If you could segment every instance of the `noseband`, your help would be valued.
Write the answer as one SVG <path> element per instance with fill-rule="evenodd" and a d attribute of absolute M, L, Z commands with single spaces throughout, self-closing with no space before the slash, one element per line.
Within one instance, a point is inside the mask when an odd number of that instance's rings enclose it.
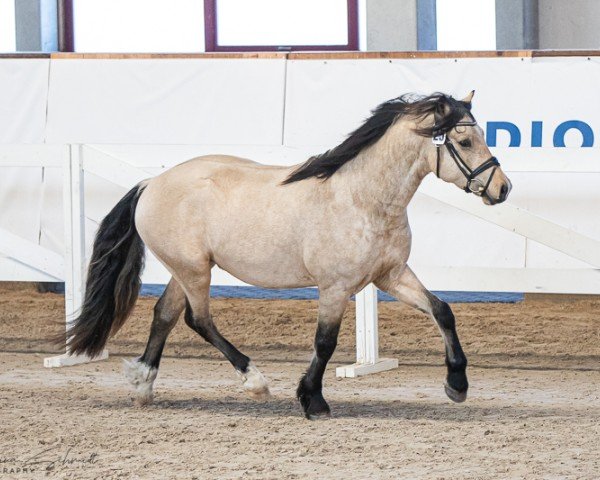
<path fill-rule="evenodd" d="M 445 133 L 433 136 L 432 141 L 437 148 L 437 156 L 436 175 L 439 179 L 439 174 L 441 158 L 441 148 L 444 144 L 448 152 L 461 172 L 465 177 L 467 181 L 464 191 L 468 193 L 474 193 L 479 196 L 485 195 L 495 173 L 500 164 L 496 157 L 491 157 L 473 170 L 466 164 L 453 144 Z M 482 173 L 491 168 L 493 169 L 485 185 L 481 181 L 476 178 Z M 477 122 L 459 122 L 454 126 L 475 126 Z"/>

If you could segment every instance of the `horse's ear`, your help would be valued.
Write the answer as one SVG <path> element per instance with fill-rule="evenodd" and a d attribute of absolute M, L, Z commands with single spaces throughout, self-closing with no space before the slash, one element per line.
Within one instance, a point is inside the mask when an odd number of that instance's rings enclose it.
<path fill-rule="evenodd" d="M 462 98 L 462 102 L 468 105 L 470 109 L 472 103 L 473 95 L 474 97 L 475 90 L 472 90 L 463 100 Z"/>

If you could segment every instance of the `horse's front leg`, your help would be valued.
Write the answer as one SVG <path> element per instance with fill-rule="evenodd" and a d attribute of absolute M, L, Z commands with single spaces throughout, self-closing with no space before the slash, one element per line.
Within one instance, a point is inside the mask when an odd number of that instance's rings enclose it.
<path fill-rule="evenodd" d="M 322 394 L 322 380 L 328 362 L 333 354 L 337 344 L 337 339 L 343 314 L 349 299 L 349 293 L 335 289 L 320 289 L 319 296 L 318 324 L 314 342 L 314 354 L 308 369 L 300 381 L 297 391 L 297 396 L 303 408 L 306 418 L 313 419 L 326 418 L 330 416 L 330 409 Z"/>
<path fill-rule="evenodd" d="M 376 286 L 392 295 L 402 302 L 428 314 L 434 319 L 442 335 L 445 345 L 447 372 L 447 379 L 445 387 L 446 393 L 450 399 L 456 402 L 462 402 L 467 398 L 468 383 L 466 374 L 467 360 L 460 344 L 455 325 L 455 318 L 449 305 L 438 298 L 426 289 L 407 265 L 400 268 L 396 268 L 374 282 Z"/>

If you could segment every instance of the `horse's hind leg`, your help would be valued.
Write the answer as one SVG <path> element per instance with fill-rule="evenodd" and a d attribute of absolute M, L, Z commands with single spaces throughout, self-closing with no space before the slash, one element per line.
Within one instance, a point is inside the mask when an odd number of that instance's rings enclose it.
<path fill-rule="evenodd" d="M 268 398 L 270 394 L 266 380 L 260 371 L 255 367 L 247 356 L 242 353 L 225 338 L 221 334 L 216 327 L 210 314 L 209 307 L 210 267 L 203 274 L 194 276 L 193 281 L 186 284 L 187 304 L 184 317 L 187 325 L 195 331 L 205 340 L 218 349 L 231 362 L 242 381 L 243 387 L 250 396 L 256 399 Z"/>
<path fill-rule="evenodd" d="M 131 361 L 125 361 L 125 374 L 136 390 L 136 403 L 143 405 L 151 403 L 153 398 L 153 384 L 158 372 L 159 365 L 166 339 L 178 320 L 185 306 L 185 294 L 175 279 L 171 279 L 165 291 L 158 301 L 154 308 L 154 315 L 150 334 L 144 354 L 140 357 Z"/>
<path fill-rule="evenodd" d="M 322 394 L 322 380 L 328 362 L 333 354 L 337 344 L 337 339 L 343 314 L 349 298 L 349 293 L 340 290 L 330 289 L 320 289 L 319 298 L 318 324 L 314 342 L 314 354 L 308 369 L 300 381 L 297 391 L 297 395 L 307 419 L 313 419 L 326 418 L 330 416 L 330 409 Z"/>
<path fill-rule="evenodd" d="M 460 344 L 455 325 L 455 318 L 449 305 L 438 298 L 426 289 L 408 266 L 400 269 L 393 269 L 387 274 L 375 282 L 376 286 L 392 295 L 401 301 L 431 316 L 436 323 L 442 335 L 445 345 L 447 372 L 447 378 L 445 388 L 446 393 L 450 399 L 456 402 L 463 402 L 467 397 L 468 383 L 466 374 L 467 360 Z"/>

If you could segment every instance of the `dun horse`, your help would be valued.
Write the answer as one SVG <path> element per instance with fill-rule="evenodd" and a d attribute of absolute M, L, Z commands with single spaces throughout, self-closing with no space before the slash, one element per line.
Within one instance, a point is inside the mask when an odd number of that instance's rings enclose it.
<path fill-rule="evenodd" d="M 320 296 L 313 358 L 296 391 L 306 417 L 312 419 L 330 415 L 330 409 L 322 394 L 322 379 L 328 362 L 335 349 L 342 316 L 350 297 L 371 282 L 405 303 L 428 314 L 437 323 L 445 344 L 447 371 L 445 390 L 451 401 L 463 402 L 467 394 L 466 360 L 455 329 L 455 319 L 449 305 L 429 292 L 406 264 L 412 243 L 406 208 L 424 177 L 431 171 L 441 179 L 478 196 L 489 206 L 505 201 L 512 185 L 488 149 L 482 132 L 471 113 L 472 91 L 462 102 L 440 93 L 425 97 L 402 96 L 378 105 L 369 119 L 338 146 L 295 167 L 265 166 L 246 159 L 217 155 L 196 158 L 140 183 L 124 196 L 102 222 L 95 238 L 83 308 L 68 330 L 68 350 L 74 354 L 97 355 L 126 320 L 137 298 L 144 261 L 144 243 L 173 275 L 164 293 L 156 305 L 148 343 L 142 356 L 126 364 L 126 375 L 135 388 L 138 403 L 151 403 L 162 351 L 168 336 L 183 311 L 186 324 L 222 352 L 233 365 L 248 394 L 259 399 L 270 394 L 265 378 L 248 358 L 219 333 L 209 312 L 209 285 L 214 264 L 246 283 L 269 288 L 318 287 Z"/>

